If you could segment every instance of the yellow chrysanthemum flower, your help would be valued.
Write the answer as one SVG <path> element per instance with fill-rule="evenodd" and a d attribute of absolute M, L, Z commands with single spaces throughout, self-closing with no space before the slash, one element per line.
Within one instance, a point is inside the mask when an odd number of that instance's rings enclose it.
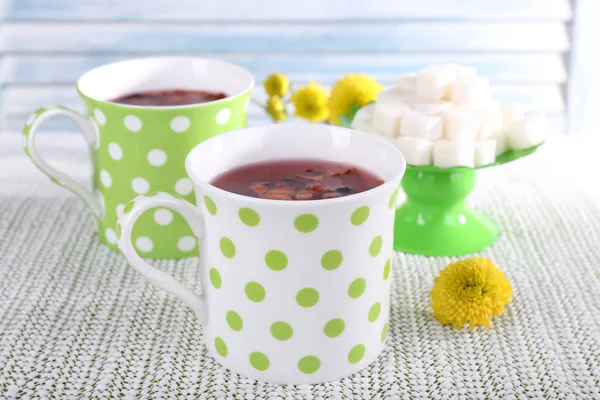
<path fill-rule="evenodd" d="M 505 275 L 490 259 L 475 257 L 451 263 L 441 271 L 439 276 L 435 280 L 434 286 L 430 293 L 432 300 L 431 305 L 436 319 L 444 325 L 450 323 L 456 329 L 462 328 L 468 321 L 471 330 L 477 326 L 491 327 L 491 318 L 505 313 L 505 305 L 509 304 L 513 294 L 511 285 Z"/>
<path fill-rule="evenodd" d="M 267 101 L 266 105 L 266 109 L 269 115 L 270 115 L 274 122 L 284 121 L 287 117 L 285 106 L 283 102 L 279 96 L 271 96 Z"/>
<path fill-rule="evenodd" d="M 290 83 L 286 75 L 281 73 L 275 73 L 268 76 L 264 83 L 264 87 L 266 91 L 269 96 L 277 96 L 282 97 L 289 91 Z"/>
<path fill-rule="evenodd" d="M 328 91 L 320 85 L 310 81 L 309 84 L 301 86 L 292 95 L 291 100 L 295 108 L 295 115 L 314 123 L 325 121 L 329 117 L 328 106 Z"/>
<path fill-rule="evenodd" d="M 345 74 L 342 79 L 337 81 L 332 90 L 329 102 L 330 121 L 335 124 L 340 124 L 339 115 L 345 115 L 350 116 L 352 106 L 362 107 L 376 100 L 376 95 L 384 88 L 372 77 L 362 74 Z"/>

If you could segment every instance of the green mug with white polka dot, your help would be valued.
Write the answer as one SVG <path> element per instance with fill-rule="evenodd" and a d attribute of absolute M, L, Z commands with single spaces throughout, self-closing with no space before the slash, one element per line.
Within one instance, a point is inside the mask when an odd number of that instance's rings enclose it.
<path fill-rule="evenodd" d="M 210 354 L 225 367 L 244 376 L 281 384 L 300 384 L 326 382 L 350 375 L 364 368 L 376 359 L 383 349 L 387 335 L 390 303 L 390 281 L 395 203 L 405 164 L 402 154 L 390 143 L 370 134 L 339 127 L 304 124 L 278 124 L 233 131 L 211 138 L 196 146 L 187 157 L 186 169 L 194 185 L 196 204 L 162 192 L 139 196 L 126 206 L 116 228 L 119 247 L 130 264 L 151 283 L 179 297 L 195 311 L 204 328 L 203 339 Z M 381 177 L 386 183 L 367 191 L 341 198 L 309 201 L 281 201 L 249 197 L 221 190 L 210 183 L 221 172 L 247 164 L 282 159 L 318 159 L 356 165 Z M 195 237 L 199 238 L 202 294 L 198 294 L 169 275 L 154 268 L 142 259 L 136 250 L 133 229 L 139 216 L 156 207 L 178 213 L 189 223 Z"/>
<path fill-rule="evenodd" d="M 76 194 L 88 205 L 96 219 L 99 238 L 109 247 L 116 249 L 115 225 L 125 206 L 135 196 L 149 192 L 161 191 L 181 196 L 194 203 L 193 185 L 186 173 L 184 164 L 186 156 L 195 145 L 213 136 L 245 126 L 250 93 L 254 85 L 254 77 L 243 68 L 222 61 L 190 57 L 161 57 L 130 60 L 102 66 L 89 71 L 78 80 L 77 89 L 86 107 L 86 116 L 60 106 L 40 108 L 30 117 L 23 131 L 25 151 L 35 165 L 55 182 Z M 92 192 L 67 175 L 56 170 L 45 162 L 36 148 L 35 139 L 41 125 L 52 117 L 65 117 L 73 121 L 88 143 L 93 167 Z M 196 240 L 182 217 L 165 209 L 150 210 L 141 217 L 133 232 L 137 249 L 147 258 L 183 258 L 195 254 Z M 120 104 L 109 101 L 128 94 L 169 89 L 199 90 L 224 93 L 229 96 L 220 100 L 191 105 L 158 107 Z"/>

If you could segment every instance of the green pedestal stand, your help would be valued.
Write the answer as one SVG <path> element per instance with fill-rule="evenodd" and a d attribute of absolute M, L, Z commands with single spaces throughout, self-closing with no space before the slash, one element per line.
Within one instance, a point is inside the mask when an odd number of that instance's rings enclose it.
<path fill-rule="evenodd" d="M 405 252 L 430 256 L 457 256 L 477 252 L 493 244 L 498 236 L 498 228 L 490 218 L 470 207 L 465 199 L 476 185 L 476 170 L 469 168 L 442 169 L 433 167 L 418 167 L 408 166 L 401 185 L 406 194 L 408 200 L 396 211 L 394 233 L 394 249 Z"/>

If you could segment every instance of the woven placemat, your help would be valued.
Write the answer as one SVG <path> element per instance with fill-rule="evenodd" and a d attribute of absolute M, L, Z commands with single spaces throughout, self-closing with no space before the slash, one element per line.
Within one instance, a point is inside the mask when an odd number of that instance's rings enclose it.
<path fill-rule="evenodd" d="M 503 234 L 497 243 L 481 254 L 492 259 L 503 269 L 513 285 L 515 298 L 505 315 L 494 320 L 494 329 L 455 330 L 433 320 L 428 293 L 437 274 L 451 259 L 414 256 L 399 253 L 395 256 L 389 343 L 380 358 L 364 371 L 341 381 L 311 386 L 277 386 L 245 379 L 219 366 L 206 352 L 202 344 L 202 330 L 193 313 L 174 297 L 151 287 L 116 253 L 102 246 L 94 234 L 92 217 L 81 202 L 45 181 L 0 181 L 0 398 L 87 398 L 294 399 L 524 399 L 600 399 L 600 198 L 597 186 L 587 184 L 589 177 L 563 170 L 549 157 L 542 166 L 529 162 L 483 173 L 472 199 L 475 206 L 495 218 Z M 200 282 L 196 259 L 161 261 L 156 265 L 197 290 Z"/>

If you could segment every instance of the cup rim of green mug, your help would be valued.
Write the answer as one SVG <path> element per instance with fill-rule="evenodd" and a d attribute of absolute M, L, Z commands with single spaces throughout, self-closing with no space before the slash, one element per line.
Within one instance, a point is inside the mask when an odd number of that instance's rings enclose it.
<path fill-rule="evenodd" d="M 76 89 L 80 96 L 88 98 L 97 102 L 112 106 L 132 109 L 161 110 L 186 109 L 210 106 L 231 100 L 252 90 L 255 84 L 255 78 L 248 70 L 236 64 L 216 59 L 193 56 L 178 55 L 176 56 L 160 56 L 133 58 L 105 64 L 99 66 L 88 70 L 79 77 L 76 84 Z M 90 94 L 88 89 L 82 87 L 90 84 L 86 81 L 94 80 L 94 76 L 108 69 L 125 67 L 129 64 L 138 63 L 145 63 L 150 62 L 189 62 L 193 61 L 206 63 L 218 66 L 224 69 L 229 69 L 248 80 L 242 89 L 229 93 L 226 92 L 227 97 L 217 100 L 202 103 L 168 106 L 145 106 L 117 103 Z M 179 87 L 169 89 L 188 89 Z"/>
<path fill-rule="evenodd" d="M 278 124 L 250 127 L 229 131 L 208 139 L 196 145 L 188 154 L 185 161 L 185 167 L 188 175 L 194 184 L 204 189 L 205 194 L 208 190 L 224 196 L 228 196 L 248 203 L 284 207 L 319 207 L 325 205 L 337 205 L 341 203 L 358 201 L 370 196 L 380 196 L 389 191 L 391 185 L 397 189 L 406 168 L 406 162 L 402 153 L 392 144 L 386 140 L 374 135 L 346 127 L 300 123 L 290 123 L 286 124 Z M 246 139 L 251 135 L 258 135 L 268 129 L 275 130 L 277 135 L 293 134 L 294 129 L 315 131 L 325 129 L 341 132 L 348 132 L 359 140 L 366 140 L 383 151 L 387 152 L 394 158 L 390 162 L 397 163 L 393 173 L 384 179 L 384 183 L 374 188 L 358 193 L 337 198 L 307 201 L 262 199 L 243 195 L 231 192 L 218 188 L 210 183 L 218 174 L 206 179 L 200 178 L 196 172 L 196 168 L 192 164 L 194 159 L 203 157 L 197 154 L 206 152 L 206 148 L 217 142 L 230 140 L 242 134 Z M 262 161 L 277 161 L 295 159 L 288 157 L 271 158 Z M 320 160 L 325 158 L 315 157 L 308 154 L 299 158 Z M 371 169 L 351 160 L 342 161 L 371 170 Z M 252 164 L 252 162 L 240 162 L 234 166 L 237 167 Z"/>

